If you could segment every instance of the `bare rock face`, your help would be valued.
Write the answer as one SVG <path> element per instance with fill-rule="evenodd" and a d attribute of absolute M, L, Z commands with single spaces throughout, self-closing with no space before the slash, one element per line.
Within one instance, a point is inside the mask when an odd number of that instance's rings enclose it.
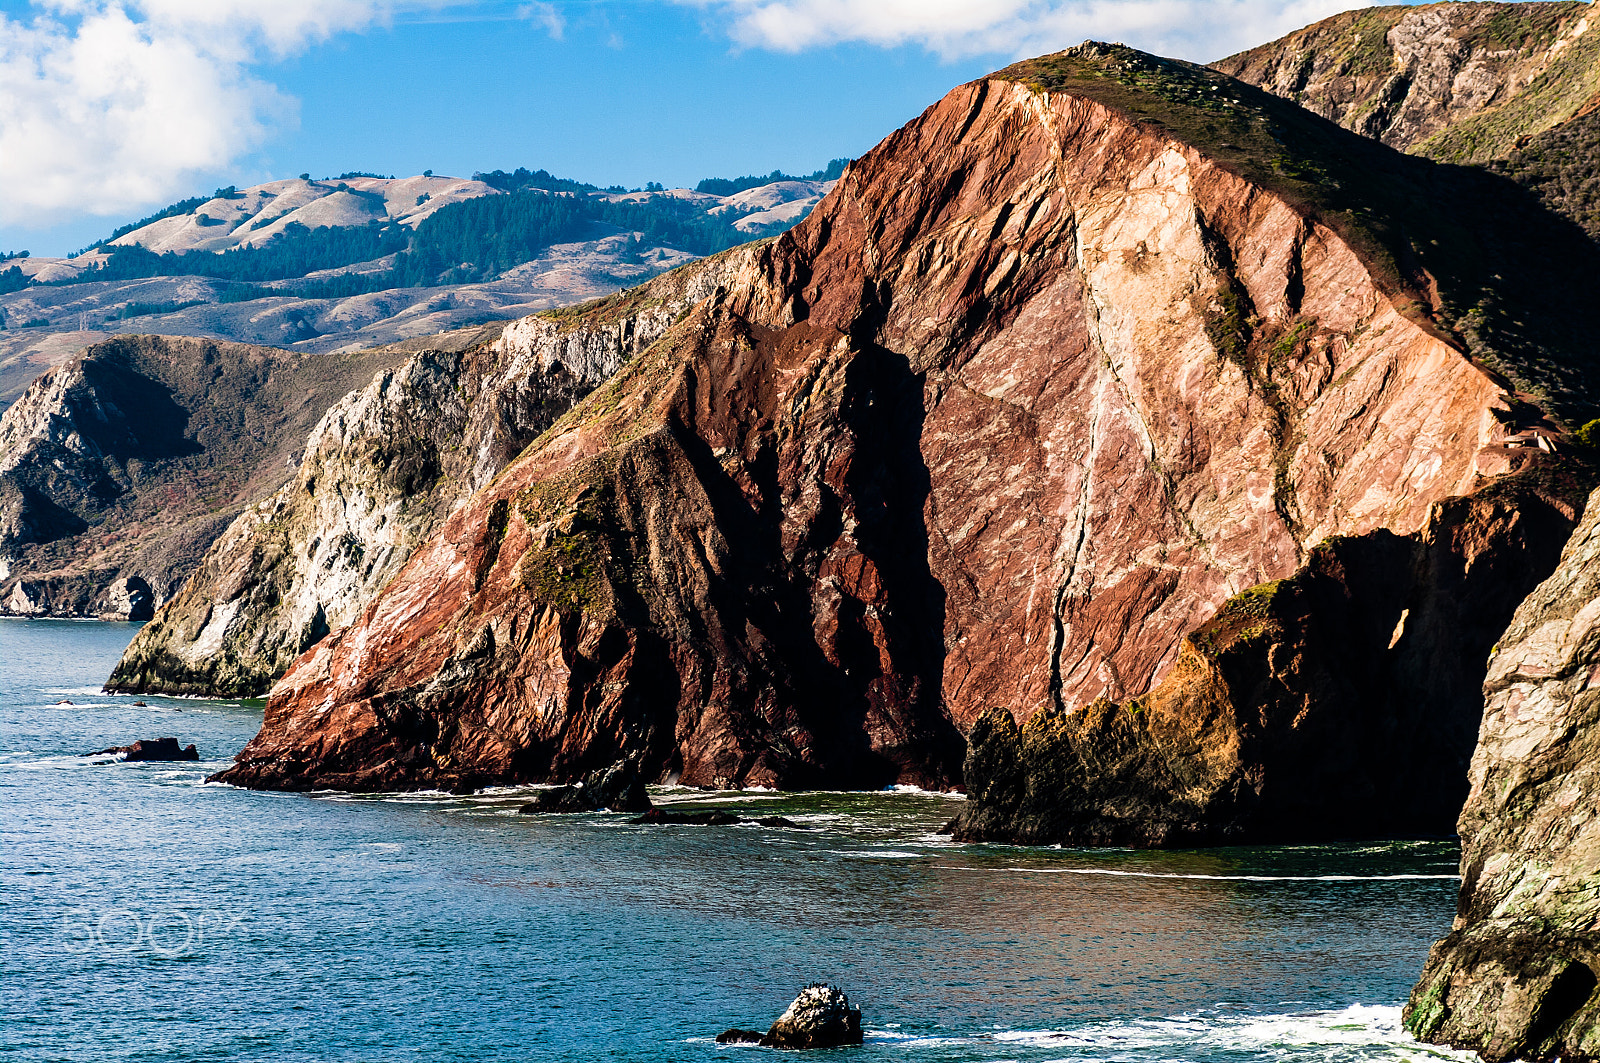
<path fill-rule="evenodd" d="M 757 1044 L 761 1046 L 797 1050 L 838 1047 L 859 1044 L 863 1041 L 860 1010 L 852 1006 L 847 995 L 836 987 L 815 983 L 804 988 L 795 1000 L 765 1035 L 757 1031 L 738 1029 L 726 1030 L 715 1039 L 720 1044 Z"/>
<path fill-rule="evenodd" d="M 1600 956 L 1600 720 L 1600 496 L 1595 493 L 1557 568 L 1519 608 L 1493 650 L 1483 691 L 1486 699 L 1480 740 L 1471 762 L 1470 792 L 1458 824 L 1463 845 L 1462 884 L 1457 916 L 1450 934 L 1435 945 L 1405 1012 L 1406 1026 L 1422 1040 L 1476 1050 L 1487 1060 L 1530 1059 L 1594 1060 L 1600 1057 L 1600 999 L 1596 993 Z"/>
<path fill-rule="evenodd" d="M 1508 155 L 1520 141 L 1594 108 L 1591 100 L 1600 89 L 1600 36 L 1595 4 L 1575 2 L 1494 4 L 1449 2 L 1414 7 L 1394 6 L 1348 11 L 1213 64 L 1216 69 L 1293 101 L 1352 130 L 1398 148 L 1453 162 L 1483 162 Z"/>
<path fill-rule="evenodd" d="M 356 621 L 301 656 L 270 694 L 263 729 L 221 779 L 250 787 L 364 789 L 460 785 L 464 780 L 569 781 L 623 758 L 690 785 L 952 785 L 960 776 L 964 732 L 993 704 L 1021 719 L 1145 696 L 1182 662 L 1185 638 L 1244 589 L 1294 575 L 1324 538 L 1423 534 L 1439 504 L 1522 467 L 1560 432 L 1529 398 L 1581 423 L 1592 366 L 1586 339 L 1593 246 L 1522 204 L 1514 186 L 1407 158 L 1213 72 L 1114 47 L 1086 46 L 961 87 L 855 164 L 816 211 L 787 235 L 727 255 L 713 292 L 448 517 Z M 1570 309 L 1566 316 L 1527 310 L 1541 298 Z M 1495 275 L 1523 287 L 1490 299 Z M 1404 204 L 1408 242 L 1388 220 Z"/>
<path fill-rule="evenodd" d="M 423 350 L 332 406 L 313 429 L 290 482 L 240 515 L 217 540 L 183 589 L 136 638 L 105 685 L 110 691 L 260 697 L 299 655 L 328 633 L 352 622 L 451 508 L 486 483 L 563 412 L 666 330 L 694 293 L 686 274 L 590 307 L 590 315 L 604 324 L 574 326 L 570 314 L 524 318 L 468 350 Z M 694 276 L 715 270 L 715 262 L 697 268 Z"/>
<path fill-rule="evenodd" d="M 1466 767 L 1477 737 L 1482 663 L 1515 608 L 1554 566 L 1584 498 L 1571 479 L 1551 481 L 1548 468 L 1508 478 L 1477 494 L 1436 504 L 1424 530 L 1404 537 L 1383 530 L 1318 544 L 1294 576 L 1253 588 L 1225 602 L 1217 614 L 1184 639 L 1177 663 L 1146 697 L 1099 701 L 1079 713 L 1042 712 L 1019 729 L 1004 709 L 990 710 L 971 731 L 965 776 L 970 798 L 951 827 L 956 840 L 1129 847 L 1296 842 L 1387 834 L 1448 835 L 1466 795 Z"/>
<path fill-rule="evenodd" d="M 0 614 L 141 619 L 175 595 L 208 548 L 248 501 L 275 490 L 289 474 L 286 462 L 326 407 L 379 367 L 403 360 L 409 351 L 390 350 L 310 357 L 276 349 L 187 339 L 127 336 L 96 345 L 42 375 L 0 418 Z"/>

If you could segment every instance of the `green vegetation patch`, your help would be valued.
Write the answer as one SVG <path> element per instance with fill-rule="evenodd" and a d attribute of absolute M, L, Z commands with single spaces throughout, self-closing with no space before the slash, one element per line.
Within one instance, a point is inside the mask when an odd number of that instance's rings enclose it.
<path fill-rule="evenodd" d="M 1525 89 L 1502 104 L 1466 118 L 1432 136 L 1414 149 L 1418 154 L 1441 161 L 1457 163 L 1484 163 L 1513 154 L 1522 138 L 1536 136 L 1573 117 L 1600 92 L 1600 35 L 1592 30 L 1570 41 L 1556 59 Z M 1573 9 L 1588 5 L 1550 4 L 1504 5 L 1519 11 L 1501 13 L 1486 24 L 1485 34 L 1498 18 L 1536 20 L 1526 29 L 1511 28 L 1509 21 L 1498 32 L 1553 39 L 1560 18 L 1574 15 Z"/>

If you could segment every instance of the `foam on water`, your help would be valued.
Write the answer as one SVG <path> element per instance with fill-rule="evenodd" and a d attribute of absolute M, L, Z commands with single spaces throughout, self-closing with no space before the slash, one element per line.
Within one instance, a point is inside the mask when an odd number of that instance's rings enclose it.
<path fill-rule="evenodd" d="M 1057 874 L 1155 879 L 1166 879 L 1229 882 L 1368 882 L 1391 881 L 1449 881 L 1460 879 L 1458 874 L 1405 873 L 1378 875 L 1336 874 L 1312 875 L 1235 875 L 1164 872 L 1106 868 L 1066 867 L 976 867 L 952 864 L 935 866 L 945 870 L 981 873 Z"/>

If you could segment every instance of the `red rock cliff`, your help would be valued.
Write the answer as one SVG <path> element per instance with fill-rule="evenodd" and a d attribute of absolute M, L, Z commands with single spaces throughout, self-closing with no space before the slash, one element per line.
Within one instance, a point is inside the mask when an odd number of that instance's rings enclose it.
<path fill-rule="evenodd" d="M 1324 537 L 1421 530 L 1432 505 L 1511 468 L 1538 415 L 1510 398 L 1428 314 L 1454 296 L 1435 276 L 1385 252 L 1366 229 L 1236 162 L 1174 132 L 1175 115 L 1218 116 L 1225 137 L 1267 136 L 1254 94 L 1219 75 L 1118 50 L 1089 50 L 1061 60 L 1086 66 L 1092 89 L 1066 88 L 1023 69 L 960 87 L 856 163 L 812 216 L 790 233 L 724 261 L 718 290 L 550 431 L 447 521 L 357 622 L 304 655 L 271 693 L 263 729 L 222 779 L 256 787 L 398 788 L 566 779 L 625 755 L 686 783 L 849 786 L 956 783 L 966 730 L 988 705 L 1007 705 L 1020 717 L 1144 693 L 1171 667 L 1184 639 L 1237 591 L 1293 573 Z M 1153 120 L 1136 106 L 1148 68 L 1168 120 Z"/>

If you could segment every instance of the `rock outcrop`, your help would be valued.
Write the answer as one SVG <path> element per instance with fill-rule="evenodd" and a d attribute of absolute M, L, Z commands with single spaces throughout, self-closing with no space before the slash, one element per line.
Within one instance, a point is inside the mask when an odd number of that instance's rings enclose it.
<path fill-rule="evenodd" d="M 1415 6 L 1379 7 L 1341 13 L 1275 41 L 1214 63 L 1215 68 L 1294 101 L 1353 130 L 1400 149 L 1448 162 L 1485 164 L 1530 188 L 1552 209 L 1572 219 L 1600 240 L 1600 20 L 1600 5 L 1584 2 L 1484 3 L 1447 2 Z"/>
<path fill-rule="evenodd" d="M 452 508 L 485 484 L 555 419 L 665 331 L 717 272 L 717 259 L 576 311 L 521 319 L 466 350 L 424 350 L 333 405 L 313 429 L 290 482 L 240 515 L 215 542 L 184 587 L 135 638 L 106 684 L 108 691 L 261 697 L 298 656 L 328 633 L 352 622 Z"/>
<path fill-rule="evenodd" d="M 1595 3 L 1561 0 L 1557 2 L 1488 3 L 1452 2 L 1367 8 L 1340 13 L 1277 40 L 1215 62 L 1213 68 L 1291 100 L 1354 131 L 1401 149 L 1452 162 L 1483 162 L 1508 155 L 1518 141 L 1592 109 L 1600 82 L 1600 21 Z"/>
<path fill-rule="evenodd" d="M 122 755 L 125 762 L 163 762 L 196 761 L 200 760 L 196 745 L 192 744 L 181 747 L 174 736 L 150 740 L 138 740 L 128 746 L 111 747 L 83 756 Z"/>
<path fill-rule="evenodd" d="M 177 592 L 206 551 L 244 505 L 276 489 L 293 471 L 289 461 L 327 407 L 381 367 L 404 361 L 412 349 L 395 348 L 345 355 L 306 356 L 276 349 L 187 339 L 128 336 L 98 344 L 41 376 L 0 418 L 0 614 L 143 619 Z M 461 337 L 445 337 L 438 342 L 448 347 Z"/>
<path fill-rule="evenodd" d="M 962 86 L 855 164 L 810 217 L 776 241 L 730 253 L 715 291 L 442 523 L 358 620 L 304 654 L 271 692 L 261 732 L 219 778 L 249 787 L 366 789 L 571 780 L 623 758 L 690 785 L 951 785 L 959 779 L 964 732 L 991 705 L 1021 718 L 1145 696 L 1181 662 L 1185 637 L 1246 588 L 1294 575 L 1324 538 L 1422 534 L 1439 505 L 1523 466 L 1571 424 L 1591 418 L 1594 246 L 1506 181 L 1409 158 L 1210 70 L 1092 44 Z"/>
<path fill-rule="evenodd" d="M 1554 473 L 1552 461 L 1471 495 L 1438 503 L 1421 532 L 1332 538 L 1317 546 L 1294 575 L 1238 594 L 1185 639 L 1177 662 L 1149 695 L 1118 702 L 1102 700 L 1077 713 L 1040 712 L 1019 729 L 1005 709 L 990 710 L 970 732 L 965 777 L 970 797 L 951 827 L 956 840 L 1132 847 L 1300 842 L 1352 837 L 1448 835 L 1467 793 L 1467 764 L 1476 742 L 1484 661 L 1516 607 L 1553 567 L 1585 499 L 1578 486 L 1595 478 Z"/>
<path fill-rule="evenodd" d="M 798 1050 L 856 1045 L 863 1042 L 860 1010 L 850 1004 L 848 996 L 836 987 L 821 984 L 804 987 L 795 1000 L 765 1034 L 752 1030 L 732 1029 L 719 1034 L 715 1041 L 720 1044 L 756 1044 L 766 1047 Z"/>
<path fill-rule="evenodd" d="M 1406 1026 L 1422 1040 L 1476 1050 L 1487 1060 L 1523 1059 L 1585 1061 L 1600 1058 L 1600 997 L 1596 993 L 1600 959 L 1600 690 L 1600 492 L 1594 494 L 1555 571 L 1518 609 L 1494 649 L 1483 690 L 1486 698 L 1481 737 L 1471 762 L 1470 793 L 1460 817 L 1462 884 L 1457 916 L 1450 934 L 1435 945 L 1405 1012 Z"/>
<path fill-rule="evenodd" d="M 551 788 L 542 792 L 518 809 L 520 814 L 576 813 L 605 811 L 627 813 L 652 811 L 653 806 L 646 790 L 645 779 L 637 762 L 624 761 L 593 772 L 577 784 Z"/>

